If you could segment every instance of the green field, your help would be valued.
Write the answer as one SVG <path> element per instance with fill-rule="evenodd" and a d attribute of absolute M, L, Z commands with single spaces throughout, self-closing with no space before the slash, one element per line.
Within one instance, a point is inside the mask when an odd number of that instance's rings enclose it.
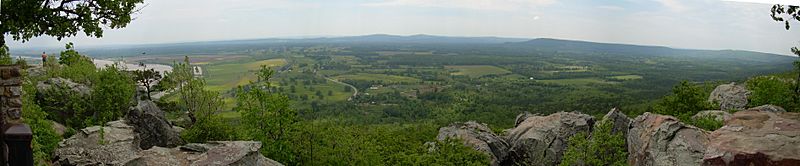
<path fill-rule="evenodd" d="M 615 84 L 619 82 L 612 82 L 596 78 L 574 78 L 572 79 L 562 79 L 542 80 L 536 80 L 539 82 L 556 84 L 563 85 L 578 85 L 599 84 Z"/>
<path fill-rule="evenodd" d="M 453 70 L 457 71 L 450 74 L 453 75 L 464 75 L 472 77 L 479 77 L 493 74 L 497 75 L 511 73 L 510 71 L 495 66 L 487 65 L 460 65 L 458 66 L 446 66 L 444 67 L 449 70 Z"/>
<path fill-rule="evenodd" d="M 393 75 L 379 74 L 361 73 L 356 74 L 342 75 L 333 77 L 334 79 L 341 80 L 349 80 L 370 81 L 374 80 L 377 81 L 382 81 L 388 83 L 413 83 L 421 81 L 420 79 L 409 77 Z"/>
<path fill-rule="evenodd" d="M 634 80 L 643 79 L 643 76 L 637 75 L 621 75 L 619 76 L 615 76 L 609 77 L 609 78 L 621 80 Z"/>
<path fill-rule="evenodd" d="M 270 67 L 278 67 L 286 64 L 288 62 L 284 59 L 270 59 L 266 60 L 262 60 L 253 62 L 241 63 L 235 63 L 211 64 L 204 66 L 204 73 L 208 85 L 207 89 L 215 91 L 226 91 L 241 85 L 245 85 L 256 80 L 255 72 L 259 69 L 261 65 L 266 65 Z"/>

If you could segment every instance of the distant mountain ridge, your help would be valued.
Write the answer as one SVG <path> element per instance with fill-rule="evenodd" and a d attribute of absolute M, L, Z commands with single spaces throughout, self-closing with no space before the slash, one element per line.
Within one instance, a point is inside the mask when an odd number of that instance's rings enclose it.
<path fill-rule="evenodd" d="M 106 57 L 136 56 L 146 52 L 150 54 L 185 54 L 234 51 L 245 49 L 259 49 L 276 45 L 337 44 L 347 45 L 352 44 L 422 44 L 426 45 L 433 44 L 469 44 L 506 46 L 519 49 L 533 49 L 543 51 L 572 52 L 583 52 L 642 55 L 679 55 L 701 57 L 717 57 L 734 54 L 736 59 L 743 60 L 754 60 L 758 61 L 765 60 L 746 56 L 761 55 L 770 57 L 779 56 L 778 59 L 793 58 L 789 56 L 783 55 L 750 51 L 725 50 L 680 49 L 661 46 L 654 46 L 583 41 L 546 38 L 531 39 L 527 38 L 483 37 L 462 37 L 427 35 L 423 34 L 405 36 L 382 34 L 373 34 L 371 35 L 335 37 L 300 38 L 275 38 L 211 41 L 176 43 L 132 45 L 119 45 L 115 46 L 79 48 L 79 50 L 93 56 Z M 59 52 L 60 48 L 35 49 L 12 49 L 12 53 L 25 56 L 36 56 L 40 51 Z"/>

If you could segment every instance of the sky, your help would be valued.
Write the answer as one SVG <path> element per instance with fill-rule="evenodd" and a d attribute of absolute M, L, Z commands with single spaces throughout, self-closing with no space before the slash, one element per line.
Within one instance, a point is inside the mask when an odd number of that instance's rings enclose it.
<path fill-rule="evenodd" d="M 68 42 L 74 42 L 78 48 L 108 45 L 145 44 L 244 39 L 364 35 L 377 34 L 410 35 L 421 34 L 451 36 L 487 36 L 533 38 L 553 38 L 603 42 L 666 46 L 675 48 L 748 50 L 789 55 L 789 47 L 800 46 L 800 24 L 792 23 L 796 28 L 786 31 L 783 23 L 773 22 L 769 15 L 772 3 L 799 4 L 797 0 L 760 1 L 756 0 L 223 0 L 147 0 L 128 27 L 120 29 L 106 29 L 103 38 L 96 38 L 80 35 L 59 41 L 51 37 L 38 37 L 27 42 L 13 41 L 8 45 L 12 48 L 51 47 L 62 46 Z"/>

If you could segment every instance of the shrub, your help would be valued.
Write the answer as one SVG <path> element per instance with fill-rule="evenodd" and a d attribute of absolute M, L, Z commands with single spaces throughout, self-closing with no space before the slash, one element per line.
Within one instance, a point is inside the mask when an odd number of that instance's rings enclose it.
<path fill-rule="evenodd" d="M 719 121 L 715 119 L 711 116 L 707 116 L 703 117 L 698 117 L 700 118 L 690 120 L 689 123 L 690 124 L 699 128 L 701 128 L 709 131 L 713 131 L 720 128 L 724 125 L 723 121 Z"/>
<path fill-rule="evenodd" d="M 51 155 L 57 146 L 59 141 L 61 140 L 61 137 L 57 135 L 52 127 L 52 121 L 46 119 L 47 113 L 43 112 L 39 106 L 34 103 L 34 97 L 32 94 L 36 91 L 33 85 L 30 84 L 30 81 L 26 81 L 23 85 L 23 94 L 22 99 L 24 104 L 22 109 L 24 110 L 22 114 L 24 122 L 31 127 L 33 134 L 32 147 L 34 154 L 34 158 L 38 165 L 43 165 L 42 161 L 48 161 L 51 157 Z"/>
<path fill-rule="evenodd" d="M 771 104 L 783 107 L 789 111 L 795 112 L 800 111 L 798 108 L 798 103 L 792 102 L 792 97 L 794 94 L 792 91 L 793 86 L 791 81 L 772 76 L 760 76 L 749 79 L 746 83 L 747 88 L 752 91 L 750 93 L 748 106 L 753 107 L 767 104 Z"/>
<path fill-rule="evenodd" d="M 625 146 L 625 139 L 621 133 L 612 133 L 613 123 L 608 120 L 604 120 L 598 123 L 594 131 L 589 136 L 584 132 L 582 132 L 572 136 L 568 141 L 568 147 L 562 159 L 561 166 L 584 165 L 627 165 L 627 150 Z"/>
<path fill-rule="evenodd" d="M 716 107 L 706 100 L 710 92 L 707 92 L 699 86 L 686 82 L 688 81 L 683 81 L 679 84 L 672 88 L 672 94 L 665 97 L 658 101 L 654 107 L 654 112 L 659 114 L 676 116 L 683 121 L 688 121 L 690 117 L 694 115 L 700 111 L 713 109 Z"/>

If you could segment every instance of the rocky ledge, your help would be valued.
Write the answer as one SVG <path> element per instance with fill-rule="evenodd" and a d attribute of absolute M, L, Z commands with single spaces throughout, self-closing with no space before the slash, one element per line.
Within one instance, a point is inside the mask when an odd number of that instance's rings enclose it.
<path fill-rule="evenodd" d="M 613 123 L 613 132 L 621 132 L 625 135 L 628 152 L 628 164 L 636 166 L 680 166 L 715 165 L 800 165 L 800 113 L 783 112 L 781 107 L 773 106 L 761 106 L 719 117 L 726 120 L 723 127 L 715 131 L 708 131 L 680 122 L 676 117 L 647 113 L 631 119 L 615 109 L 609 112 L 604 118 Z M 560 112 L 545 116 L 541 116 L 524 113 L 515 120 L 517 126 L 500 135 L 493 133 L 486 125 L 475 122 L 457 123 L 441 128 L 437 139 L 442 140 L 452 136 L 466 141 L 463 143 L 490 156 L 493 165 L 558 165 L 567 145 L 566 140 L 579 131 L 592 132 L 595 119 L 591 116 L 575 112 Z"/>

